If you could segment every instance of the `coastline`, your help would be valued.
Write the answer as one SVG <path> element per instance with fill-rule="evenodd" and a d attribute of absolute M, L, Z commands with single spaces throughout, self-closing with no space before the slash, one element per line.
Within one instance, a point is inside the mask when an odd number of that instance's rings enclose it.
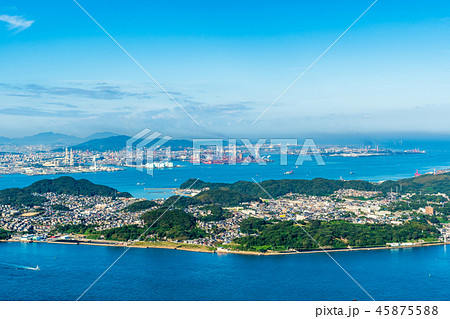
<path fill-rule="evenodd" d="M 272 256 L 303 254 L 323 253 L 340 252 L 364 251 L 381 250 L 394 250 L 414 248 L 433 246 L 438 246 L 450 244 L 450 243 L 440 242 L 436 242 L 432 243 L 427 243 L 408 246 L 401 246 L 393 247 L 389 246 L 371 247 L 344 248 L 342 249 L 323 249 L 300 251 L 273 252 L 267 252 L 263 253 L 261 252 L 247 251 L 217 250 L 216 252 L 220 254 L 226 254 L 230 253 L 235 254 L 249 255 Z"/>
<path fill-rule="evenodd" d="M 342 249 L 322 249 L 303 251 L 269 252 L 242 251 L 225 249 L 218 247 L 213 247 L 198 245 L 167 242 L 134 242 L 130 244 L 126 242 L 119 242 L 103 240 L 88 241 L 80 240 L 71 242 L 69 241 L 35 241 L 32 243 L 62 244 L 71 245 L 80 245 L 97 246 L 114 247 L 133 248 L 150 249 L 148 248 L 160 249 L 179 250 L 193 252 L 210 253 L 214 253 L 222 255 L 231 254 L 262 256 L 276 256 L 302 254 L 326 253 L 339 252 L 365 251 L 380 250 L 395 250 L 444 245 L 450 244 L 445 242 L 440 242 L 426 243 L 407 246 L 399 246 L 393 247 L 389 246 L 371 247 L 344 248 Z M 17 242 L 28 243 L 19 240 L 0 240 L 0 242 Z"/>
<path fill-rule="evenodd" d="M 182 250 L 186 251 L 199 252 L 213 253 L 216 251 L 211 247 L 198 245 L 178 243 L 164 242 L 136 242 L 130 243 L 117 241 L 99 240 L 92 240 L 56 241 L 38 241 L 26 242 L 18 240 L 2 240 L 1 242 L 10 242 L 33 243 L 60 244 L 73 245 L 101 246 L 110 247 L 137 248 L 145 249 L 148 248 L 166 249 L 173 250 Z"/>

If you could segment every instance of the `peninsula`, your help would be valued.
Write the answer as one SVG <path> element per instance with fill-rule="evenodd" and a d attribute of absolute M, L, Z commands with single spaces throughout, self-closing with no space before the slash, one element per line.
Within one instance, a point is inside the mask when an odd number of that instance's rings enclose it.
<path fill-rule="evenodd" d="M 369 248 L 406 247 L 446 242 L 450 233 L 448 225 L 450 185 L 450 173 L 438 174 L 427 174 L 414 178 L 378 183 L 363 181 L 348 181 L 317 178 L 312 180 L 269 180 L 259 184 L 243 181 L 231 184 L 188 180 L 180 185 L 179 193 L 184 194 L 157 201 L 132 198 L 130 194 L 83 180 L 76 180 L 70 177 L 63 177 L 53 180 L 42 180 L 22 189 L 8 189 L 0 191 L 0 235 L 2 239 L 107 245 L 120 245 L 209 251 L 265 254 L 309 252 L 324 249 L 335 250 Z"/>

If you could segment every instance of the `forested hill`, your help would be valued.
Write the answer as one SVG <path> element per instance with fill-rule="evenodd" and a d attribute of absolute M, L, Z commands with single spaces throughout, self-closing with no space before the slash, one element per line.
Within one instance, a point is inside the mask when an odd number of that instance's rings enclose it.
<path fill-rule="evenodd" d="M 307 223 L 301 222 L 303 229 L 292 221 L 274 222 L 256 218 L 248 218 L 241 222 L 241 231 L 252 235 L 234 239 L 240 250 L 264 252 L 268 250 L 285 251 L 289 249 L 302 250 L 319 249 L 317 243 L 326 248 L 337 248 L 383 246 L 390 242 L 405 242 L 421 240 L 436 240 L 440 235 L 439 231 L 433 226 L 428 223 L 425 219 L 413 220 L 397 226 L 386 224 L 356 224 L 341 220 L 329 221 L 324 221 L 314 220 Z M 310 239 L 314 238 L 315 242 Z"/>
<path fill-rule="evenodd" d="M 413 178 L 403 179 L 396 181 L 385 181 L 381 183 L 372 183 L 367 181 L 357 180 L 348 181 L 317 178 L 310 180 L 297 179 L 269 180 L 260 183 L 261 187 L 254 182 L 242 181 L 234 183 L 210 183 L 199 180 L 195 182 L 195 179 L 190 179 L 180 185 L 181 190 L 189 188 L 196 189 L 201 189 L 208 188 L 214 190 L 230 190 L 236 192 L 258 197 L 267 198 L 268 196 L 265 191 L 274 197 L 282 196 L 291 193 L 295 193 L 316 196 L 327 196 L 340 189 L 351 189 L 369 191 L 380 191 L 387 192 L 391 190 L 395 191 L 397 186 L 400 191 L 400 184 L 403 192 L 419 192 L 431 194 L 441 192 L 450 195 L 450 173 L 445 174 L 428 174 Z"/>
<path fill-rule="evenodd" d="M 65 176 L 53 180 L 47 179 L 38 181 L 27 187 L 21 188 L 15 188 L 0 190 L 0 205 L 10 205 L 16 207 L 41 205 L 47 200 L 41 196 L 33 196 L 32 193 L 41 193 L 39 194 L 50 192 L 60 194 L 93 196 L 128 197 L 133 197 L 128 192 L 120 192 L 113 188 L 102 185 L 98 185 L 84 179 L 76 180 L 71 177 Z"/>
<path fill-rule="evenodd" d="M 126 192 L 120 192 L 113 188 L 107 186 L 95 184 L 85 179 L 81 179 L 77 180 L 68 176 L 64 176 L 56 179 L 45 179 L 38 181 L 27 187 L 23 188 L 23 190 L 31 193 L 46 193 L 50 192 L 58 194 L 93 196 L 125 197 L 132 197 L 130 193 Z"/>
<path fill-rule="evenodd" d="M 450 197 L 450 172 L 445 174 L 427 174 L 412 178 L 397 180 L 399 181 L 386 181 L 380 184 L 378 188 L 382 191 L 386 192 L 391 190 L 395 191 L 398 186 L 399 191 L 401 186 L 401 192 L 410 192 L 419 193 L 420 191 L 424 194 L 446 193 Z"/>
<path fill-rule="evenodd" d="M 352 189 L 368 191 L 373 191 L 378 188 L 375 184 L 365 181 L 351 181 L 333 180 L 321 178 L 316 178 L 312 180 L 304 180 L 300 179 L 296 180 L 292 179 L 278 180 L 268 180 L 260 183 L 261 187 L 257 184 L 253 182 L 241 181 L 232 184 L 222 183 L 209 183 L 199 180 L 190 188 L 197 189 L 209 188 L 212 189 L 224 189 L 257 197 L 267 198 L 268 196 L 265 191 L 267 191 L 271 196 L 276 197 L 285 195 L 289 193 L 294 193 L 317 196 L 324 196 L 329 195 L 340 189 Z M 195 179 L 189 179 L 180 186 L 180 188 L 185 189 L 190 187 L 194 183 Z"/>

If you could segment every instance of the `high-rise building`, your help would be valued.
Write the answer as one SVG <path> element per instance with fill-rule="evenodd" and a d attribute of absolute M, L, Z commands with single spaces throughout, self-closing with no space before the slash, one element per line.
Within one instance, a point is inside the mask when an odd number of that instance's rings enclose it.
<path fill-rule="evenodd" d="M 65 149 L 65 154 L 63 163 L 64 165 L 68 165 L 69 163 L 69 156 L 67 146 Z"/>

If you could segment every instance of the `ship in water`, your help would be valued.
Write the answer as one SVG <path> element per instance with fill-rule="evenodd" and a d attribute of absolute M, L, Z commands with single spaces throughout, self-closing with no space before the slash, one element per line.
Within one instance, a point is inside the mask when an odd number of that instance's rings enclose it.
<path fill-rule="evenodd" d="M 418 148 L 413 148 L 415 149 L 405 150 L 404 153 L 411 154 L 424 154 L 427 152 L 423 150 L 421 150 Z"/>
<path fill-rule="evenodd" d="M 292 170 L 284 172 L 284 175 L 290 175 L 295 173 L 293 172 L 295 171 Z"/>

